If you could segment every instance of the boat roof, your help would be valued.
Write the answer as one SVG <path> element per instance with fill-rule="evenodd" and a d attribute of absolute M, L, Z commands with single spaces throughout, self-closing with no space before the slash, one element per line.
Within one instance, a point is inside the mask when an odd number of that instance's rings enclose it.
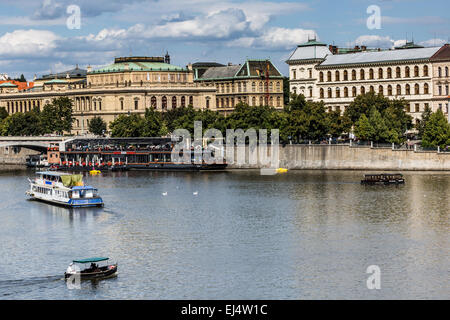
<path fill-rule="evenodd" d="M 66 173 L 56 172 L 52 172 L 48 171 L 50 172 L 39 172 L 35 174 L 40 175 L 58 176 L 67 176 L 72 174 Z"/>
<path fill-rule="evenodd" d="M 91 186 L 76 186 L 71 188 L 73 189 L 71 190 L 95 190 L 97 189 Z"/>
<path fill-rule="evenodd" d="M 98 257 L 94 258 L 90 258 L 79 260 L 73 260 L 73 263 L 77 263 L 84 264 L 89 263 L 100 262 L 109 260 L 109 258 L 103 257 Z"/>

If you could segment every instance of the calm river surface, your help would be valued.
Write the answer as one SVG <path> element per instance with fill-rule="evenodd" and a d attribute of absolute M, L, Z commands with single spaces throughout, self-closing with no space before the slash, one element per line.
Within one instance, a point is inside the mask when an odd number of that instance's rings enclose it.
<path fill-rule="evenodd" d="M 450 173 L 406 173 L 406 186 L 360 186 L 362 172 L 334 171 L 293 171 L 279 176 L 260 176 L 258 171 L 238 171 L 215 173 L 172 173 L 150 172 L 109 173 L 96 177 L 87 177 L 88 183 L 99 188 L 106 205 L 103 209 L 70 210 L 26 200 L 27 180 L 34 173 L 25 171 L 0 172 L 0 299 L 365 299 L 450 298 L 449 220 L 450 214 Z M 61 278 L 71 260 L 93 256 L 108 256 L 119 263 L 119 276 L 97 283 L 83 281 L 81 290 L 69 290 Z M 368 290 L 366 270 L 372 264 L 381 268 L 381 290 Z"/>

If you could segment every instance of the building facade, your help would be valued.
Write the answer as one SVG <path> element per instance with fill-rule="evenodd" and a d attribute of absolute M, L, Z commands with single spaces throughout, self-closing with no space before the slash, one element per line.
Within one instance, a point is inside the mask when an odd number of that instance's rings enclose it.
<path fill-rule="evenodd" d="M 73 100 L 73 106 L 75 121 L 73 128 L 73 133 L 80 134 L 87 132 L 89 120 L 96 116 L 101 116 L 108 124 L 122 114 L 145 114 L 146 108 L 152 107 L 160 111 L 189 106 L 201 109 L 216 109 L 216 88 L 199 83 L 194 83 L 192 66 L 182 68 L 170 64 L 167 57 L 127 57 L 115 59 L 114 64 L 95 70 L 88 68 L 85 78 L 69 81 L 69 76 L 63 79 L 59 77 L 41 82 L 42 83 L 31 90 L 20 91 L 11 87 L 0 88 L 0 107 L 5 107 L 9 114 L 31 111 L 35 107 L 42 108 L 56 98 L 66 96 Z"/>
<path fill-rule="evenodd" d="M 310 39 L 306 44 L 299 45 L 288 60 L 290 76 L 290 93 L 302 94 L 308 99 L 314 101 L 323 101 L 329 111 L 334 110 L 345 111 L 356 96 L 368 92 L 382 94 L 388 98 L 405 99 L 408 103 L 407 113 L 411 115 L 416 123 L 420 120 L 422 112 L 429 106 L 435 112 L 439 107 L 447 116 L 449 107 L 448 91 L 448 73 L 445 77 L 445 72 L 449 67 L 449 46 L 426 48 L 411 46 L 394 50 L 361 51 L 352 53 L 334 54 L 330 50 L 327 45 Z M 437 76 L 441 69 L 441 77 Z"/>
<path fill-rule="evenodd" d="M 202 84 L 217 89 L 216 102 L 217 110 L 226 114 L 232 112 L 237 104 L 241 103 L 245 103 L 251 106 L 262 106 L 266 105 L 280 108 L 284 108 L 283 89 L 283 76 L 272 63 L 270 60 L 247 60 L 243 65 L 235 65 L 231 64 L 219 66 L 205 63 L 198 63 L 193 65 L 196 83 Z"/>

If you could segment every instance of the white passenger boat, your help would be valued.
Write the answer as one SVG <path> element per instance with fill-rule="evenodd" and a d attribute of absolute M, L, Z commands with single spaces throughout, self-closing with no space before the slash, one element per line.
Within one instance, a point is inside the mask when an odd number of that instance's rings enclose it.
<path fill-rule="evenodd" d="M 30 185 L 30 190 L 25 193 L 33 199 L 34 199 L 59 205 L 71 207 L 86 207 L 103 206 L 103 200 L 98 194 L 98 190 L 90 186 L 85 186 L 83 182 L 83 175 L 73 175 L 65 173 L 49 172 L 39 172 L 34 180 L 29 179 Z"/>

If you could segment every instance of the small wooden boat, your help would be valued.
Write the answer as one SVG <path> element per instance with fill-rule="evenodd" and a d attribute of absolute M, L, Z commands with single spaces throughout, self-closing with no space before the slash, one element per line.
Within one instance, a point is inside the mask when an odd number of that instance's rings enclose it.
<path fill-rule="evenodd" d="M 117 264 L 107 264 L 103 266 L 99 266 L 97 263 L 109 261 L 109 258 L 90 258 L 88 259 L 78 260 L 74 260 L 69 266 L 65 274 L 65 280 L 74 277 L 79 276 L 81 280 L 98 280 L 107 278 L 115 276 L 117 274 L 118 266 Z M 90 264 L 90 267 L 82 270 L 77 264 L 81 264 L 85 265 Z"/>
<path fill-rule="evenodd" d="M 361 180 L 361 184 L 373 185 L 378 184 L 382 184 L 386 185 L 393 184 L 404 184 L 405 180 L 402 174 L 373 174 L 365 175 L 363 180 Z"/>

